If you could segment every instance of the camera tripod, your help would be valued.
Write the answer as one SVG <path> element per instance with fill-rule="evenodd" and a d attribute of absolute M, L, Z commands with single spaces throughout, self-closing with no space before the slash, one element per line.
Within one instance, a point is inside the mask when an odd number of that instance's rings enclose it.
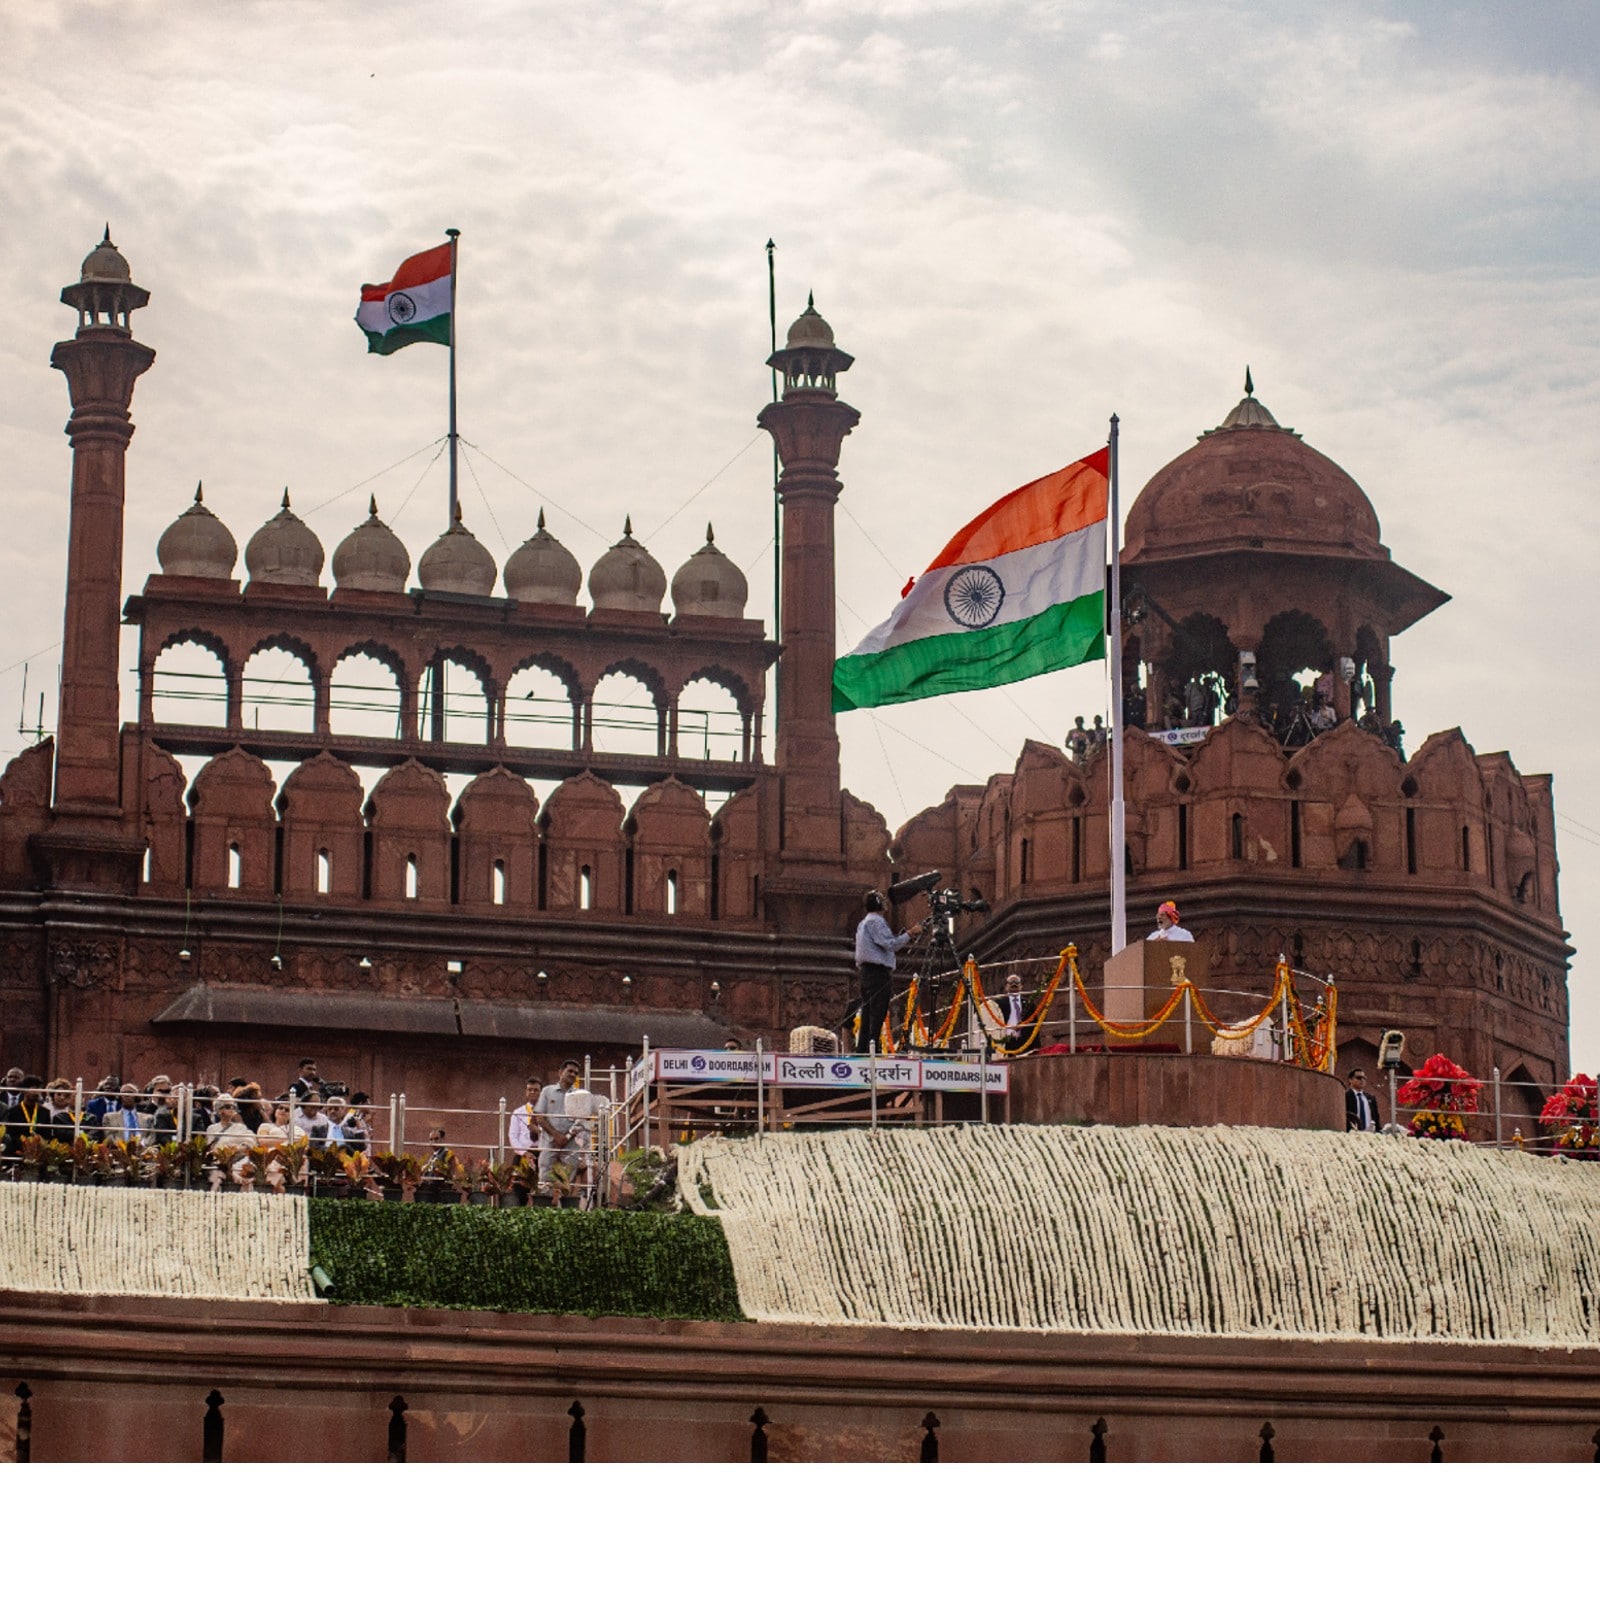
<path fill-rule="evenodd" d="M 940 1014 L 946 979 L 953 979 L 955 991 L 960 991 L 976 1006 L 976 1000 L 964 963 L 957 951 L 953 936 L 953 913 L 936 907 L 924 925 L 925 931 L 915 947 L 916 965 L 915 976 L 921 1009 L 931 1025 Z M 897 1049 L 904 1049 L 908 1042 L 892 1016 L 891 1023 Z"/>

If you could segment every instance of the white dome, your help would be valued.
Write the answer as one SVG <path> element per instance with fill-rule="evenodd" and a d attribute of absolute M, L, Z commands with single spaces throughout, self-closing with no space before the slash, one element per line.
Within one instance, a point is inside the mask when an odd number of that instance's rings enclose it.
<path fill-rule="evenodd" d="M 705 542 L 678 570 L 672 581 L 673 608 L 676 615 L 742 618 L 748 598 L 748 584 L 744 574 L 733 561 L 715 546 L 713 529 L 708 522 Z"/>
<path fill-rule="evenodd" d="M 418 563 L 418 576 L 423 590 L 487 597 L 493 591 L 498 569 L 494 558 L 461 522 L 459 506 L 450 526 L 422 556 Z"/>
<path fill-rule="evenodd" d="M 625 521 L 624 537 L 599 558 L 589 575 L 588 588 L 595 608 L 659 614 L 667 586 L 665 572 L 644 546 L 633 538 L 630 518 Z"/>
<path fill-rule="evenodd" d="M 575 604 L 582 581 L 582 570 L 576 558 L 546 529 L 544 511 L 540 508 L 536 532 L 509 557 L 504 574 L 506 592 L 512 599 L 532 603 Z"/>
<path fill-rule="evenodd" d="M 203 503 L 203 485 L 197 485 L 194 503 L 163 532 L 158 543 L 157 557 L 165 576 L 228 579 L 232 576 L 238 553 L 236 543 L 230 531 Z"/>
<path fill-rule="evenodd" d="M 341 589 L 399 593 L 404 591 L 411 567 L 410 557 L 403 543 L 379 517 L 374 497 L 369 501 L 369 517 L 341 541 L 333 556 L 332 568 L 336 586 Z"/>
<path fill-rule="evenodd" d="M 290 508 L 289 492 L 285 489 L 280 511 L 258 530 L 246 546 L 245 561 L 251 582 L 315 587 L 319 585 L 324 559 L 323 547 L 315 534 Z"/>

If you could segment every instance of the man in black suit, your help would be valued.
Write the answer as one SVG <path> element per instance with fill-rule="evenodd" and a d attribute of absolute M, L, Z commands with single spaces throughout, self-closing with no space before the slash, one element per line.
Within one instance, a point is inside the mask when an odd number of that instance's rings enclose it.
<path fill-rule="evenodd" d="M 1365 1072 L 1359 1067 L 1349 1074 L 1345 1102 L 1347 1132 L 1380 1132 L 1377 1105 L 1374 1097 L 1365 1090 Z"/>

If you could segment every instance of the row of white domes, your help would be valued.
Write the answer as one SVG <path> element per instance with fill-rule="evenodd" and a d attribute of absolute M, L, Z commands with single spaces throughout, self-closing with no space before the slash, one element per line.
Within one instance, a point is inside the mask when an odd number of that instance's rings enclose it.
<path fill-rule="evenodd" d="M 280 510 L 251 537 L 244 554 L 250 583 L 318 587 L 325 559 L 321 541 L 291 509 L 287 489 Z M 161 536 L 157 552 L 163 576 L 231 579 L 239 551 L 230 530 L 203 504 L 203 489 L 197 485 L 195 501 Z M 367 518 L 336 547 L 331 565 L 337 588 L 398 593 L 405 591 L 412 564 L 404 544 L 378 516 L 374 497 Z M 659 614 L 668 583 L 662 566 L 633 536 L 629 518 L 621 540 L 601 556 L 589 573 L 588 587 L 593 607 Z M 515 601 L 576 605 L 583 573 L 577 560 L 546 528 L 541 509 L 536 532 L 508 557 L 504 575 L 505 593 Z M 742 618 L 749 593 L 745 575 L 715 544 L 709 523 L 704 544 L 679 568 L 670 585 L 675 614 Z M 489 597 L 498 575 L 495 558 L 462 523 L 459 514 L 416 563 L 422 590 Z"/>

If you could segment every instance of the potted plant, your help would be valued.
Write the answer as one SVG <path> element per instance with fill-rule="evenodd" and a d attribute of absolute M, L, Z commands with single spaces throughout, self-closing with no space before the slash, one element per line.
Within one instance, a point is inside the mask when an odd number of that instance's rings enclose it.
<path fill-rule="evenodd" d="M 551 1204 L 563 1209 L 578 1209 L 582 1203 L 582 1197 L 574 1190 L 575 1169 L 558 1161 L 552 1164 L 550 1171 L 550 1182 Z"/>
<path fill-rule="evenodd" d="M 53 1161 L 49 1151 L 50 1141 L 39 1135 L 26 1135 L 19 1142 L 18 1151 L 22 1176 L 34 1182 L 50 1182 L 53 1175 Z"/>
<path fill-rule="evenodd" d="M 1556 1135 L 1555 1154 L 1582 1160 L 1600 1160 L 1600 1091 L 1593 1075 L 1579 1074 L 1571 1078 L 1547 1099 L 1540 1116 L 1540 1126 Z"/>
<path fill-rule="evenodd" d="M 523 1154 L 510 1164 L 510 1182 L 500 1201 L 502 1208 L 522 1208 L 529 1204 L 530 1194 L 538 1189 L 537 1161 Z"/>
<path fill-rule="evenodd" d="M 421 1172 L 421 1162 L 417 1157 L 394 1151 L 379 1151 L 372 1156 L 373 1166 L 379 1176 L 380 1193 L 385 1201 L 397 1203 L 406 1200 L 415 1191 Z"/>
<path fill-rule="evenodd" d="M 68 1150 L 68 1162 L 73 1183 L 88 1183 L 93 1173 L 95 1144 L 84 1135 L 79 1134 L 72 1142 Z"/>
<path fill-rule="evenodd" d="M 1464 1140 L 1468 1137 L 1462 1116 L 1477 1112 L 1479 1101 L 1479 1085 L 1463 1068 L 1441 1053 L 1428 1058 L 1420 1069 L 1398 1090 L 1397 1099 L 1402 1106 L 1419 1108 L 1410 1122 L 1413 1137 L 1441 1140 Z"/>
<path fill-rule="evenodd" d="M 183 1169 L 183 1151 L 175 1141 L 169 1141 L 155 1147 L 150 1153 L 146 1169 L 146 1181 L 156 1188 L 175 1187 L 181 1178 Z"/>
<path fill-rule="evenodd" d="M 343 1175 L 347 1196 L 352 1199 L 364 1199 L 376 1196 L 378 1192 L 374 1178 L 373 1163 L 366 1153 L 359 1151 L 352 1152 L 336 1151 Z"/>
<path fill-rule="evenodd" d="M 141 1182 L 148 1163 L 148 1155 L 140 1139 L 136 1135 L 124 1141 L 114 1141 L 115 1174 L 113 1179 L 128 1187 L 137 1186 Z"/>
<path fill-rule="evenodd" d="M 477 1164 L 475 1189 L 469 1200 L 473 1203 L 498 1207 L 506 1204 L 506 1197 L 512 1190 L 515 1169 L 512 1163 L 484 1159 Z"/>
<path fill-rule="evenodd" d="M 194 1134 L 186 1141 L 179 1145 L 179 1176 L 184 1186 L 198 1188 L 205 1184 L 207 1172 L 207 1146 L 204 1134 Z"/>

